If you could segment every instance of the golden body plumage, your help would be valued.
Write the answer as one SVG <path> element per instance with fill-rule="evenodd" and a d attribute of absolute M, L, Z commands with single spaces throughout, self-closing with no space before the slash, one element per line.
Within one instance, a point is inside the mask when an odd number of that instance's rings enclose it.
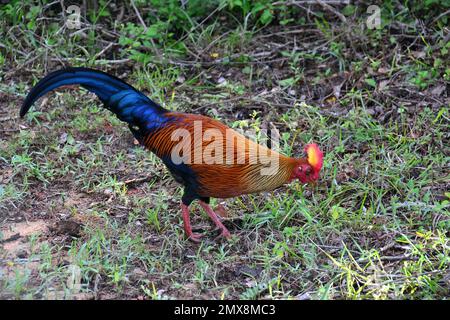
<path fill-rule="evenodd" d="M 171 155 L 174 150 L 189 150 L 190 154 L 178 153 L 185 157 L 186 163 L 194 172 L 199 183 L 197 190 L 198 195 L 205 197 L 226 198 L 278 188 L 292 178 L 294 167 L 305 160 L 287 157 L 254 142 L 219 121 L 201 115 L 174 113 L 165 115 L 173 118 L 173 122 L 164 126 L 145 137 L 143 143 L 146 147 L 161 157 Z M 180 130 L 185 130 L 190 134 L 190 139 L 179 139 L 173 138 L 179 136 Z M 195 130 L 201 130 L 201 137 L 195 136 Z"/>

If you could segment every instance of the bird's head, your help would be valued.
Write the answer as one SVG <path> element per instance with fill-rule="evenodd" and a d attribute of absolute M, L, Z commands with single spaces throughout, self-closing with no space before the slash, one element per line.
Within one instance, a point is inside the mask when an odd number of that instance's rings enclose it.
<path fill-rule="evenodd" d="M 317 144 L 307 144 L 304 149 L 307 155 L 306 159 L 301 159 L 295 167 L 292 174 L 292 178 L 295 179 L 295 178 L 299 179 L 301 183 L 311 183 L 317 181 L 319 177 L 319 174 L 323 164 L 323 153 L 319 148 Z"/>

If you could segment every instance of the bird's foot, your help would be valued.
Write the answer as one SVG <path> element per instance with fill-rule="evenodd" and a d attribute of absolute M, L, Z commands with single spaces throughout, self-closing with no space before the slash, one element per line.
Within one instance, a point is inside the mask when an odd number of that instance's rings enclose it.
<path fill-rule="evenodd" d="M 214 230 L 221 230 L 221 232 L 216 238 L 216 239 L 223 238 L 229 239 L 231 238 L 231 234 L 226 227 L 223 226 L 223 228 L 219 228 L 219 227 Z"/>
<path fill-rule="evenodd" d="M 189 214 L 189 210 L 188 206 L 182 203 L 181 204 L 182 214 L 184 225 L 184 229 L 186 233 L 188 239 L 192 241 L 197 243 L 201 242 L 201 240 L 202 234 L 193 233 L 192 228 L 190 222 Z"/>
<path fill-rule="evenodd" d="M 221 234 L 216 238 L 223 237 L 228 239 L 232 237 L 230 233 L 220 220 L 219 216 L 212 209 L 209 205 L 202 201 L 199 202 L 202 207 L 213 221 L 215 224 L 218 230 L 221 230 Z M 219 205 L 224 210 L 223 206 Z"/>
<path fill-rule="evenodd" d="M 225 238 L 229 239 L 231 238 L 231 234 L 225 227 L 222 231 L 221 236 Z"/>
<path fill-rule="evenodd" d="M 203 235 L 201 234 L 196 233 L 192 233 L 188 235 L 188 239 L 196 243 L 202 242 L 201 241 L 201 239 Z"/>

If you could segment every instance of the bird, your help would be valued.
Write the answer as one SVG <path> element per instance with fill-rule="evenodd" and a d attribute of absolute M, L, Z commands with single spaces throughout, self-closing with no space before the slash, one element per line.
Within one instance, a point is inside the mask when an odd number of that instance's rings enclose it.
<path fill-rule="evenodd" d="M 130 131 L 140 144 L 161 159 L 175 180 L 184 187 L 180 205 L 185 233 L 189 240 L 200 242 L 203 235 L 193 232 L 190 220 L 190 207 L 193 201 L 197 201 L 214 223 L 220 232 L 219 237 L 230 238 L 231 234 L 222 222 L 220 217 L 209 205 L 211 197 L 223 199 L 273 190 L 298 179 L 302 184 L 313 184 L 317 182 L 323 165 L 323 153 L 315 142 L 304 146 L 304 157 L 296 158 L 286 156 L 257 143 L 219 121 L 204 115 L 170 111 L 164 108 L 121 79 L 102 71 L 81 67 L 68 67 L 50 73 L 39 81 L 29 92 L 19 111 L 22 119 L 36 101 L 49 92 L 61 87 L 78 85 L 95 94 L 107 109 L 128 125 Z"/>

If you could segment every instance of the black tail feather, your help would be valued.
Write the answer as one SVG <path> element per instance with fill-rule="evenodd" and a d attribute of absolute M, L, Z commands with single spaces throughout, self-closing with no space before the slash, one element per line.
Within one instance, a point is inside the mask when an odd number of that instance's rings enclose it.
<path fill-rule="evenodd" d="M 62 86 L 78 84 L 97 95 L 104 104 L 106 108 L 115 113 L 121 120 L 133 125 L 141 126 L 156 116 L 159 116 L 167 111 L 130 85 L 120 79 L 103 72 L 86 68 L 65 68 L 51 73 L 39 81 L 37 85 L 33 88 L 27 96 L 20 110 L 20 116 L 23 117 L 29 110 L 35 101 L 47 93 Z"/>

